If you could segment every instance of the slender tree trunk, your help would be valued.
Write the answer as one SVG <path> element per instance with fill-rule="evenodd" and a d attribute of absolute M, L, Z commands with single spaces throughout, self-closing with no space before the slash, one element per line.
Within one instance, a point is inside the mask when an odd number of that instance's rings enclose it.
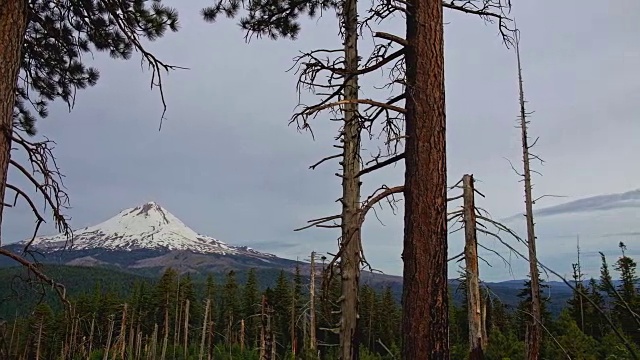
<path fill-rule="evenodd" d="M 267 351 L 266 347 L 267 339 L 266 340 L 267 334 L 267 321 L 265 311 L 265 297 L 263 294 L 261 302 L 261 320 L 260 343 L 260 347 L 259 360 L 267 360 Z"/>
<path fill-rule="evenodd" d="M 156 359 L 157 349 L 158 329 L 159 328 L 158 323 L 154 324 L 154 330 L 153 330 L 151 342 L 149 354 L 150 358 L 151 359 L 155 360 Z"/>
<path fill-rule="evenodd" d="M 169 333 L 169 302 L 167 297 L 166 307 L 165 305 L 164 324 L 164 334 L 160 360 L 164 360 L 166 359 L 166 355 L 168 343 Z"/>
<path fill-rule="evenodd" d="M 359 158 L 361 129 L 357 103 L 354 102 L 344 105 L 343 112 L 344 118 L 343 139 L 343 180 L 341 240 L 344 248 L 340 263 L 340 271 L 342 283 L 342 292 L 340 330 L 340 360 L 354 360 L 359 358 L 358 309 L 358 297 L 361 254 L 360 211 L 360 181 L 358 175 L 361 166 Z M 343 9 L 343 16 L 345 63 L 346 74 L 344 96 L 345 101 L 358 100 L 358 77 L 354 75 L 358 68 L 358 41 L 357 23 L 358 19 L 357 0 L 346 0 Z"/>
<path fill-rule="evenodd" d="M 122 317 L 121 322 L 119 338 L 119 342 L 120 350 L 119 348 L 120 356 L 123 360 L 125 358 L 126 340 L 126 333 L 127 313 L 128 305 L 129 304 L 125 303 L 123 309 Z"/>
<path fill-rule="evenodd" d="M 8 168 L 10 157 L 12 131 L 13 127 L 13 112 L 15 101 L 15 89 L 18 78 L 22 56 L 22 47 L 28 22 L 27 0 L 0 0 L 0 126 L 0 200 L 4 200 L 5 194 Z M 0 229 L 2 224 L 4 201 L 0 201 Z M 3 240 L 0 236 L 0 246 Z"/>
<path fill-rule="evenodd" d="M 39 360 L 40 358 L 41 348 L 42 340 L 41 342 L 44 324 L 44 321 L 45 320 L 41 319 L 38 327 L 38 331 L 36 345 L 36 351 L 35 360 Z"/>
<path fill-rule="evenodd" d="M 539 275 L 537 261 L 536 241 L 534 220 L 533 215 L 533 204 L 531 174 L 530 163 L 530 147 L 528 141 L 528 123 L 524 97 L 522 72 L 519 49 L 519 39 L 516 39 L 516 50 L 518 69 L 518 74 L 520 101 L 520 123 L 522 139 L 523 162 L 524 170 L 523 174 L 524 180 L 525 196 L 527 239 L 527 243 L 529 251 L 530 276 L 531 288 L 531 320 L 527 329 L 525 346 L 526 345 L 527 360 L 538 360 L 540 356 L 542 331 L 541 326 L 541 306 L 539 286 Z"/>
<path fill-rule="evenodd" d="M 95 323 L 95 315 L 94 313 L 91 322 L 89 340 L 89 345 L 87 359 L 88 360 L 91 358 L 91 355 L 93 343 L 93 338 Z"/>
<path fill-rule="evenodd" d="M 209 313 L 210 304 L 211 300 L 207 298 L 205 306 L 205 310 L 202 328 L 201 342 L 200 347 L 199 356 L 199 360 L 203 360 L 205 345 L 205 341 L 207 337 L 207 328 Z"/>
<path fill-rule="evenodd" d="M 12 328 L 9 346 L 8 351 L 8 355 L 10 356 L 14 341 L 14 336 L 16 332 L 17 320 L 17 312 L 16 310 L 16 315 L 14 319 L 14 323 Z"/>
<path fill-rule="evenodd" d="M 402 338 L 403 342 L 403 360 L 449 359 L 448 323 L 447 243 L 446 162 L 446 126 L 444 80 L 443 14 L 441 0 L 410 0 L 407 7 L 406 66 L 407 95 L 406 100 L 405 191 L 405 224 L 403 257 L 404 269 Z"/>
<path fill-rule="evenodd" d="M 244 319 L 241 319 L 240 324 L 240 349 L 241 353 L 244 353 L 245 339 L 245 323 Z"/>
<path fill-rule="evenodd" d="M 482 320 L 482 313 L 479 282 L 479 272 L 477 246 L 476 215 L 475 211 L 474 190 L 474 179 L 472 175 L 463 175 L 463 189 L 464 211 L 463 215 L 465 227 L 465 247 L 466 283 L 468 315 L 469 337 L 469 360 L 479 360 L 484 359 L 483 345 Z"/>
<path fill-rule="evenodd" d="M 185 302 L 185 307 L 184 328 L 184 358 L 187 359 L 188 357 L 188 346 L 189 324 L 189 315 L 190 301 L 187 299 Z"/>
<path fill-rule="evenodd" d="M 312 252 L 310 266 L 311 270 L 310 291 L 310 303 L 309 308 L 310 314 L 309 321 L 310 343 L 309 348 L 313 353 L 317 347 L 316 328 L 316 317 L 315 294 L 315 252 Z"/>
<path fill-rule="evenodd" d="M 109 319 L 109 331 L 107 337 L 107 341 L 103 358 L 103 360 L 107 360 L 109 357 L 110 350 L 111 344 L 114 328 L 115 322 L 112 316 Z"/>
<path fill-rule="evenodd" d="M 486 296 L 483 300 L 481 297 L 482 311 L 482 316 L 481 325 L 482 335 L 481 340 L 482 348 L 485 349 L 487 348 L 489 340 L 488 338 L 487 327 L 487 301 Z"/>
<path fill-rule="evenodd" d="M 292 291 L 292 300 L 290 312 L 290 331 L 291 353 L 291 360 L 295 360 L 296 356 L 296 329 L 295 325 L 296 313 L 295 311 L 296 303 L 295 291 Z"/>

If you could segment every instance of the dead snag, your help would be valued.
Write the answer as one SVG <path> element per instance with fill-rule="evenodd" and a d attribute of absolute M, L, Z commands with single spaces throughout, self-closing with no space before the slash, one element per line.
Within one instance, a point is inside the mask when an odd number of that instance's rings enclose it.
<path fill-rule="evenodd" d="M 465 247 L 464 247 L 466 271 L 466 283 L 468 314 L 469 338 L 469 360 L 479 360 L 484 359 L 483 339 L 484 335 L 483 330 L 483 314 L 480 294 L 478 256 L 477 247 L 476 214 L 474 196 L 474 180 L 473 175 L 463 175 L 463 189 L 464 213 L 463 217 L 465 229 Z"/>
<path fill-rule="evenodd" d="M 521 131 L 523 171 L 522 175 L 524 182 L 525 204 L 525 212 L 527 236 L 527 242 L 530 268 L 529 271 L 531 286 L 531 307 L 530 311 L 532 319 L 528 323 L 526 329 L 526 339 L 525 343 L 526 351 L 527 360 L 538 360 L 540 356 L 541 348 L 542 329 L 541 306 L 539 280 L 539 272 L 537 258 L 535 228 L 533 209 L 532 185 L 531 174 L 532 172 L 530 163 L 531 158 L 536 156 L 530 153 L 530 150 L 535 143 L 529 145 L 528 128 L 529 120 L 525 105 L 521 62 L 519 48 L 519 33 L 516 33 L 515 44 L 515 49 L 517 58 L 519 93 L 519 101 L 520 109 L 519 124 Z"/>

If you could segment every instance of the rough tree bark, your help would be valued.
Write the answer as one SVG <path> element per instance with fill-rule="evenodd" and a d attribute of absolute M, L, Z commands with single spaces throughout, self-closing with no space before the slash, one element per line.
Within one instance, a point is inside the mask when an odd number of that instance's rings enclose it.
<path fill-rule="evenodd" d="M 466 283 L 469 333 L 469 360 L 479 360 L 484 359 L 483 344 L 483 329 L 482 312 L 479 282 L 479 273 L 477 243 L 476 218 L 474 195 L 474 179 L 472 175 L 467 174 L 463 176 L 463 191 L 464 211 L 463 215 L 465 230 L 465 246 L 464 250 L 466 270 Z"/>
<path fill-rule="evenodd" d="M 360 162 L 359 158 L 361 129 L 358 113 L 358 80 L 357 72 L 358 66 L 357 0 L 346 0 L 343 9 L 343 17 L 345 64 L 345 78 L 344 101 L 354 100 L 343 106 L 344 123 L 342 141 L 343 150 L 342 163 L 343 167 L 342 182 L 343 192 L 342 196 L 341 237 L 341 245 L 344 249 L 340 262 L 340 269 L 342 288 L 341 314 L 340 325 L 340 360 L 351 360 L 358 359 L 359 344 L 357 319 L 358 309 L 358 297 L 361 255 L 360 210 L 360 182 L 358 174 L 360 170 Z"/>
<path fill-rule="evenodd" d="M 531 320 L 527 326 L 526 337 L 526 355 L 528 360 L 538 360 L 540 356 L 542 331 L 541 326 L 541 307 L 539 285 L 539 274 L 537 260 L 535 228 L 533 214 L 533 204 L 531 174 L 530 161 L 531 157 L 528 139 L 528 123 L 524 97 L 522 73 L 519 48 L 519 38 L 516 36 L 516 51 L 518 71 L 520 114 L 520 122 L 522 141 L 523 162 L 524 172 L 523 172 L 525 197 L 527 240 L 530 270 L 531 294 Z"/>
<path fill-rule="evenodd" d="M 406 166 L 404 196 L 405 200 L 404 247 L 402 256 L 404 263 L 402 338 L 404 360 L 449 359 L 448 324 L 447 246 L 446 157 L 446 127 L 444 81 L 443 9 L 441 0 L 412 0 L 408 2 L 406 41 L 406 133 L 405 160 Z"/>
<path fill-rule="evenodd" d="M 19 74 L 22 55 L 22 47 L 28 21 L 27 2 L 22 0 L 0 0 L 0 118 L 0 201 L 0 229 L 2 224 L 8 168 L 10 157 L 13 122 L 13 113 L 16 92 L 15 88 Z M 3 240 L 0 236 L 0 245 Z"/>

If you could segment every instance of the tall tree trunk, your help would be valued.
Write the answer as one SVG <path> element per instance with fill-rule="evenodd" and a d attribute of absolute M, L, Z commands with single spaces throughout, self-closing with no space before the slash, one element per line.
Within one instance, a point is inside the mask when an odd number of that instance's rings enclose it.
<path fill-rule="evenodd" d="M 208 297 L 206 300 L 205 310 L 202 328 L 201 341 L 199 355 L 199 360 L 203 360 L 205 346 L 205 342 L 207 335 L 207 327 L 209 314 L 209 310 L 211 303 L 211 301 Z"/>
<path fill-rule="evenodd" d="M 107 337 L 107 341 L 106 346 L 104 352 L 103 360 L 108 360 L 110 352 L 111 344 L 114 328 L 115 323 L 114 318 L 115 317 L 111 316 L 109 318 L 109 331 Z"/>
<path fill-rule="evenodd" d="M 468 315 L 469 337 L 469 360 L 479 360 L 484 359 L 483 346 L 482 315 L 481 301 L 479 283 L 479 272 L 477 246 L 476 215 L 475 211 L 474 190 L 474 180 L 473 176 L 468 174 L 463 176 L 463 191 L 464 211 L 463 215 L 465 228 L 465 247 L 466 283 Z"/>
<path fill-rule="evenodd" d="M 167 296 L 166 307 L 165 305 L 164 324 L 164 334 L 160 360 L 164 360 L 166 359 L 166 355 L 168 343 L 169 333 L 169 301 Z"/>
<path fill-rule="evenodd" d="M 358 68 L 357 0 L 346 0 L 343 9 L 343 25 L 345 37 L 344 42 L 346 76 L 345 81 L 344 100 L 353 102 L 344 105 L 343 112 L 344 118 L 343 139 L 343 179 L 341 241 L 344 248 L 340 263 L 340 270 L 342 286 L 341 316 L 340 323 L 340 360 L 351 360 L 358 359 L 359 342 L 357 318 L 358 310 L 358 297 L 361 254 L 360 211 L 360 181 L 358 175 L 360 168 L 359 154 L 360 150 L 360 137 L 361 129 L 357 103 L 358 95 L 358 78 L 355 74 Z"/>
<path fill-rule="evenodd" d="M 189 324 L 190 306 L 190 302 L 187 298 L 185 305 L 184 330 L 184 358 L 187 359 L 189 350 L 188 346 Z"/>
<path fill-rule="evenodd" d="M 309 308 L 310 314 L 309 321 L 310 343 L 309 348 L 314 354 L 317 347 L 316 326 L 316 317 L 315 294 L 315 252 L 312 252 L 310 266 L 311 270 L 310 277 L 311 275 L 310 286 L 310 295 Z"/>
<path fill-rule="evenodd" d="M 410 0 L 407 7 L 406 87 L 406 132 L 407 138 L 405 148 L 405 224 L 403 257 L 404 267 L 402 338 L 403 342 L 403 360 L 449 359 L 448 326 L 447 245 L 446 158 L 446 126 L 444 80 L 443 13 L 441 0 Z"/>
<path fill-rule="evenodd" d="M 22 57 L 22 48 L 28 21 L 27 0 L 0 0 L 0 126 L 0 230 L 2 224 L 8 167 L 10 158 L 11 141 L 13 125 L 13 112 L 15 101 L 16 88 Z M 3 240 L 0 236 L 0 246 Z"/>
<path fill-rule="evenodd" d="M 528 142 L 528 123 L 524 97 L 522 73 L 519 48 L 519 39 L 516 39 L 516 50 L 518 70 L 520 113 L 520 122 L 522 141 L 523 160 L 524 172 L 523 172 L 525 196 L 527 238 L 527 242 L 529 253 L 530 277 L 531 287 L 531 318 L 527 327 L 526 336 L 526 355 L 528 360 L 538 360 L 540 356 L 542 331 L 541 326 L 541 305 L 539 285 L 539 275 L 537 261 L 536 241 L 534 220 L 533 215 L 533 204 L 530 161 L 530 146 Z"/>
<path fill-rule="evenodd" d="M 93 345 L 93 339 L 95 323 L 95 313 L 94 313 L 91 321 L 90 330 L 89 341 L 88 339 L 89 345 L 87 359 L 88 360 L 91 358 L 91 354 Z"/>

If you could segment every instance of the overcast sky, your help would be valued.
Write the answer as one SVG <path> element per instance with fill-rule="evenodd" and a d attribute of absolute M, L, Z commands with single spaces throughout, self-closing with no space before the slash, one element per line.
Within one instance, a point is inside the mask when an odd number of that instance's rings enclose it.
<path fill-rule="evenodd" d="M 153 199 L 197 231 L 234 245 L 247 245 L 285 257 L 306 258 L 311 250 L 335 252 L 338 230 L 291 231 L 309 219 L 337 213 L 340 188 L 337 163 L 330 163 L 312 172 L 307 167 L 323 157 L 334 153 L 334 127 L 323 118 L 315 121 L 316 140 L 287 124 L 297 102 L 294 73 L 287 72 L 297 51 L 340 46 L 333 14 L 319 21 L 305 21 L 298 41 L 255 40 L 246 45 L 235 20 L 220 19 L 215 25 L 202 22 L 198 11 L 207 1 L 176 2 L 181 17 L 182 31 L 168 35 L 150 47 L 163 61 L 191 69 L 172 73 L 164 79 L 168 111 L 161 132 L 158 127 L 162 109 L 158 92 L 149 88 L 150 72 L 141 70 L 137 57 L 127 63 L 99 55 L 93 63 L 103 75 L 96 87 L 79 92 L 76 106 L 70 114 L 63 106 L 54 107 L 49 118 L 38 123 L 39 133 L 57 141 L 56 153 L 71 199 L 72 227 L 79 228 L 102 222 L 121 210 Z M 522 53 L 526 97 L 534 113 L 530 133 L 541 138 L 535 152 L 547 161 L 536 180 L 535 195 L 554 194 L 568 197 L 542 199 L 538 208 L 600 194 L 620 193 L 639 188 L 637 155 L 640 151 L 640 122 L 637 117 L 640 100 L 640 1 L 622 0 L 603 6 L 599 0 L 561 1 L 516 2 L 513 13 L 522 32 Z M 502 44 L 495 25 L 484 24 L 479 18 L 446 12 L 445 38 L 449 181 L 452 185 L 463 173 L 473 173 L 480 182 L 476 186 L 488 197 L 478 201 L 497 219 L 523 212 L 521 185 L 505 157 L 520 165 L 519 135 L 514 122 L 518 114 L 515 54 Z M 588 231 L 594 236 L 583 251 L 615 251 L 618 240 L 602 240 L 601 234 L 638 232 L 638 206 L 624 210 L 625 221 L 611 231 L 612 220 L 598 215 L 580 220 L 585 227 L 560 216 L 540 217 L 538 225 L 547 236 L 539 242 L 540 255 L 552 266 L 568 271 L 577 232 Z M 381 212 L 384 227 L 371 216 L 362 237 L 367 257 L 376 268 L 392 274 L 401 274 L 402 213 Z M 3 225 L 3 238 L 18 241 L 29 236 L 34 221 L 25 206 L 8 210 Z M 404 176 L 402 165 L 364 178 L 365 193 L 383 184 L 398 185 Z M 510 276 L 501 263 L 482 269 L 485 280 L 524 278 L 524 269 Z M 385 30 L 403 35 L 402 21 L 397 21 Z M 450 256 L 461 250 L 458 238 L 452 238 Z M 566 245 L 562 254 L 554 247 L 559 243 Z M 372 82 L 363 81 L 364 96 Z M 53 231 L 46 226 L 41 234 Z"/>

